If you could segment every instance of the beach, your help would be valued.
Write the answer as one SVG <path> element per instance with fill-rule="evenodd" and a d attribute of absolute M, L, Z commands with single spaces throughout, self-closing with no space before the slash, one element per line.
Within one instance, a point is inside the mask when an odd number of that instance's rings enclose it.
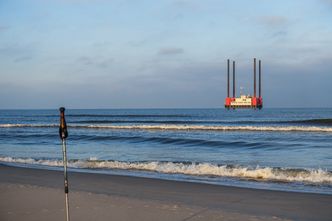
<path fill-rule="evenodd" d="M 331 220 L 332 214 L 332 195 L 263 190 L 197 183 L 163 180 L 147 178 L 124 176 L 75 172 L 69 171 L 70 199 L 70 213 L 72 220 L 188 220 Z M 14 220 L 64 220 L 63 172 L 58 171 L 7 166 L 0 165 L 0 219 L 5 221 Z"/>

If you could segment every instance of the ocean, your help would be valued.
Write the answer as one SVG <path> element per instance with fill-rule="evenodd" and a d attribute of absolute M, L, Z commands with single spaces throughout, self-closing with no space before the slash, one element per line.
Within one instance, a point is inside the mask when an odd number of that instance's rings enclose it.
<path fill-rule="evenodd" d="M 265 108 L 261 110 L 192 109 L 106 109 L 86 110 L 70 109 L 66 110 L 66 119 L 68 127 L 67 150 L 69 171 L 125 175 L 194 182 L 198 182 L 251 188 L 332 194 L 332 109 L 273 109 Z M 0 164 L 54 170 L 62 170 L 62 147 L 58 132 L 59 122 L 59 110 L 0 110 Z"/>

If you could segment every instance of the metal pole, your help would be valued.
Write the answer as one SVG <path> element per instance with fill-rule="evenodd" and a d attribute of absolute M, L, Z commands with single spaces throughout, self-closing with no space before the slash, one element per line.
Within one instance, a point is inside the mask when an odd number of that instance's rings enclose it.
<path fill-rule="evenodd" d="M 227 97 L 230 97 L 230 78 L 229 80 L 230 76 L 230 61 L 228 58 L 227 63 Z"/>
<path fill-rule="evenodd" d="M 256 58 L 254 58 L 254 97 L 256 97 Z"/>
<path fill-rule="evenodd" d="M 68 138 L 68 133 L 65 118 L 64 112 L 66 108 L 62 107 L 58 110 L 60 110 L 60 121 L 59 134 L 62 141 L 63 162 L 64 170 L 64 182 L 65 202 L 65 207 L 66 217 L 66 221 L 68 221 L 70 220 L 69 215 L 69 199 L 68 195 L 69 191 L 68 183 L 67 168 L 67 160 L 66 141 L 67 136 Z"/>
<path fill-rule="evenodd" d="M 263 96 L 261 94 L 261 60 L 259 60 L 259 97 Z"/>
<path fill-rule="evenodd" d="M 235 98 L 235 61 L 233 61 L 233 98 Z"/>

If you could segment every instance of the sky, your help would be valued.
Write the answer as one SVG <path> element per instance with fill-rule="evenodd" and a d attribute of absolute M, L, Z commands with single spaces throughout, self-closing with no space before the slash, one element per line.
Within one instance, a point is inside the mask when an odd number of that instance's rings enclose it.
<path fill-rule="evenodd" d="M 0 0 L 0 109 L 56 108 L 63 106 L 70 108 L 218 108 L 223 107 L 226 94 L 226 59 L 236 60 L 237 93 L 253 93 L 252 64 L 254 57 L 262 60 L 262 93 L 265 107 L 332 107 L 332 0 L 195 0 L 23 0 Z"/>

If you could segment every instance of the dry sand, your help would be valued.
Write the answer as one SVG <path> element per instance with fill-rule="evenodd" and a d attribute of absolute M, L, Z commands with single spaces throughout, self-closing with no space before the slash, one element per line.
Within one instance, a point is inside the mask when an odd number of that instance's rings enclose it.
<path fill-rule="evenodd" d="M 164 220 L 185 221 L 208 220 L 332 220 L 332 196 L 328 195 L 261 190 L 181 182 L 123 176 L 81 173 L 69 172 L 71 220 L 89 220 L 97 221 L 102 220 L 127 221 L 138 220 L 150 221 Z M 0 165 L 0 221 L 15 220 L 33 221 L 42 220 L 64 220 L 64 207 L 63 176 L 62 172 L 45 170 L 13 167 Z"/>

